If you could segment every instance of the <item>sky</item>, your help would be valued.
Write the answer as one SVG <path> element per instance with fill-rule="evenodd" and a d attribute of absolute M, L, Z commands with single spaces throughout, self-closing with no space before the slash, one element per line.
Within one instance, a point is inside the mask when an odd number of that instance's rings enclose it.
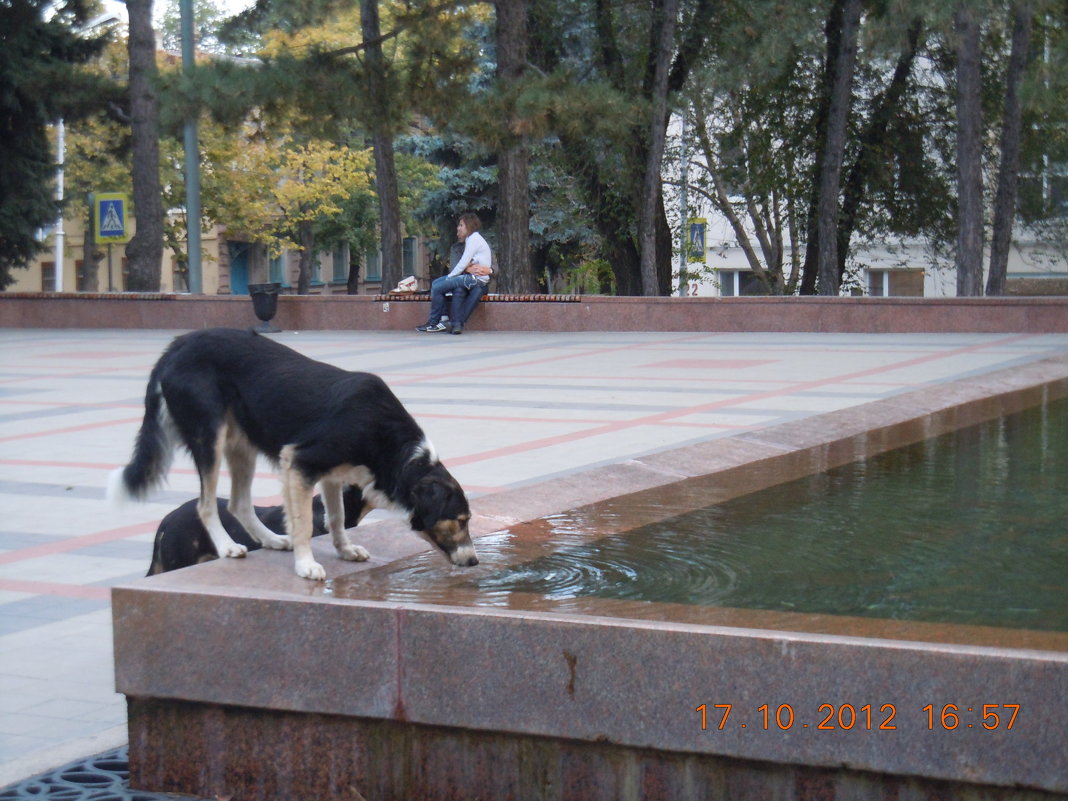
<path fill-rule="evenodd" d="M 224 11 L 231 15 L 239 13 L 254 4 L 255 0 L 216 0 L 216 4 Z M 125 3 L 120 0 L 103 0 L 106 13 L 115 15 L 124 25 L 127 21 L 127 11 Z M 155 0 L 153 9 L 154 17 L 158 24 L 168 4 L 168 0 Z"/>

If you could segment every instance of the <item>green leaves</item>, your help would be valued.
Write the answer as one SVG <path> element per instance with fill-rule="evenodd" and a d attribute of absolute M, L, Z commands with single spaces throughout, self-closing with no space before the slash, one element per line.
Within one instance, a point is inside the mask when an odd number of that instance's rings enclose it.
<path fill-rule="evenodd" d="M 37 0 L 3 0 L 0 4 L 0 290 L 12 282 L 11 269 L 26 267 L 42 248 L 37 232 L 53 223 L 59 211 L 54 197 L 55 158 L 46 127 L 61 116 L 80 117 L 88 111 L 83 97 L 97 88 L 95 82 L 82 76 L 78 68 L 102 49 L 106 36 L 81 34 L 80 27 L 88 17 L 90 7 L 80 0 L 69 0 L 54 8 Z"/>

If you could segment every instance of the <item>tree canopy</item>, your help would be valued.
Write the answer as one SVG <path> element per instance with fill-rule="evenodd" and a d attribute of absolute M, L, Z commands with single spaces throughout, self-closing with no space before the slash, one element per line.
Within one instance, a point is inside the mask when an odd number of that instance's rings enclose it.
<path fill-rule="evenodd" d="M 522 288 L 555 283 L 570 271 L 605 276 L 601 284 L 627 294 L 671 292 L 681 213 L 678 208 L 679 158 L 688 159 L 690 210 L 714 209 L 728 220 L 764 293 L 839 292 L 853 285 L 859 247 L 872 242 L 921 241 L 929 248 L 931 265 L 958 263 L 959 277 L 973 270 L 992 229 L 1001 255 L 1015 224 L 1027 226 L 1055 255 L 1067 251 L 1063 209 L 1065 46 L 1065 6 L 1048 0 L 960 0 L 952 5 L 928 0 L 834 0 L 721 4 L 706 0 L 550 0 L 510 3 L 504 16 L 494 4 L 436 0 L 261 0 L 249 11 L 224 23 L 208 0 L 198 0 L 202 50 L 243 52 L 244 58 L 203 59 L 193 80 L 165 71 L 161 77 L 163 137 L 173 137 L 188 113 L 212 120 L 205 146 L 206 215 L 268 243 L 307 247 L 295 230 L 312 225 L 319 235 L 366 243 L 377 237 L 391 253 L 400 228 L 438 231 L 438 254 L 446 254 L 457 213 L 478 211 Z M 30 0 L 4 1 L 0 13 L 33 7 L 41 30 L 65 30 L 78 46 L 44 66 L 17 67 L 18 46 L 0 55 L 0 78 L 15 87 L 58 81 L 93 53 L 69 16 L 47 21 Z M 319 151 L 352 168 L 331 179 L 346 189 L 318 195 L 318 204 L 282 202 L 280 192 L 297 192 L 287 159 Z M 256 203 L 243 210 L 212 198 L 211 181 L 240 179 L 227 165 L 262 154 L 250 198 L 273 196 L 259 224 L 251 219 Z M 34 167 L 44 188 L 49 170 L 47 140 L 27 138 L 21 152 L 5 130 L 17 159 L 3 159 L 4 170 Z M 54 216 L 54 202 L 40 190 L 19 219 L 34 229 Z M 56 114 L 60 95 L 43 91 L 34 110 L 39 133 Z M 22 262 L 36 249 L 23 238 Z M 972 279 L 960 292 L 982 291 Z"/>
<path fill-rule="evenodd" d="M 93 112 L 92 98 L 110 98 L 110 89 L 79 68 L 95 57 L 103 47 L 108 34 L 84 30 L 95 9 L 88 0 L 66 0 L 57 6 L 45 0 L 1 0 L 0 5 L 0 289 L 12 283 L 11 269 L 25 267 L 43 248 L 37 232 L 54 224 L 60 208 L 55 198 L 56 152 L 49 138 L 49 125 L 63 118 L 75 120 Z"/>

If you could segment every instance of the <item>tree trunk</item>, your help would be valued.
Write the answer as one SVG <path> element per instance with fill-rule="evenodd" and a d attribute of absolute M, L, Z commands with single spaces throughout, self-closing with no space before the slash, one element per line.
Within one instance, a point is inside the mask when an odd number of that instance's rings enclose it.
<path fill-rule="evenodd" d="M 346 293 L 350 295 L 355 295 L 359 294 L 359 278 L 360 260 L 353 257 L 350 252 L 349 267 L 347 278 Z"/>
<path fill-rule="evenodd" d="M 663 210 L 661 190 L 662 185 L 661 168 L 666 142 L 667 98 L 673 46 L 678 10 L 678 0 L 656 0 L 653 4 L 653 27 L 650 52 L 654 54 L 651 115 L 649 123 L 649 135 L 638 220 L 642 293 L 647 296 L 663 294 L 658 267 L 664 255 L 670 259 L 670 247 L 666 255 L 658 252 L 657 213 Z"/>
<path fill-rule="evenodd" d="M 829 126 L 831 100 L 834 93 L 834 82 L 840 71 L 838 64 L 841 54 L 840 43 L 844 26 L 845 0 L 835 0 L 830 9 L 824 28 L 826 51 L 821 90 L 813 121 L 815 159 L 812 170 L 805 223 L 805 253 L 799 290 L 801 295 L 813 295 L 817 292 L 820 246 L 819 211 L 824 163 Z"/>
<path fill-rule="evenodd" d="M 606 254 L 613 272 L 616 286 L 616 294 L 623 296 L 634 296 L 641 295 L 642 291 L 640 280 L 640 256 L 636 244 L 632 238 L 621 236 L 613 236 L 599 224 L 598 229 L 606 244 Z"/>
<path fill-rule="evenodd" d="M 499 291 L 525 293 L 535 292 L 537 281 L 531 267 L 529 236 L 530 205 L 529 196 L 529 150 L 523 122 L 513 107 L 505 147 L 498 153 L 499 193 L 497 273 L 495 280 Z M 496 22 L 498 63 L 497 77 L 506 92 L 521 80 L 525 71 L 529 47 L 528 0 L 505 0 L 497 3 Z"/>
<path fill-rule="evenodd" d="M 306 220 L 299 223 L 298 231 L 301 248 L 298 265 L 297 295 L 309 295 L 312 261 L 315 256 L 315 241 L 312 221 Z"/>
<path fill-rule="evenodd" d="M 783 287 L 782 262 L 783 249 L 781 232 L 774 232 L 766 222 L 766 217 L 760 211 L 755 200 L 747 190 L 747 211 L 754 235 L 757 239 L 767 265 L 761 259 L 753 245 L 750 230 L 731 202 L 725 183 L 716 167 L 718 160 L 714 152 L 704 115 L 699 112 L 695 127 L 696 138 L 704 155 L 705 168 L 712 182 L 712 191 L 704 194 L 728 221 L 751 270 L 762 283 L 770 294 L 782 294 Z M 772 235 L 778 240 L 773 244 Z"/>
<path fill-rule="evenodd" d="M 154 86 L 157 74 L 155 38 L 152 26 L 152 0 L 127 0 L 129 23 L 128 47 L 129 57 L 129 85 L 131 120 L 133 205 L 137 232 L 126 247 L 128 274 L 126 290 L 156 292 L 160 290 L 160 276 L 163 251 L 163 215 L 159 166 L 159 103 Z"/>
<path fill-rule="evenodd" d="M 376 172 L 376 186 L 379 203 L 382 255 L 382 287 L 385 291 L 395 286 L 402 276 L 403 261 L 400 208 L 392 133 L 392 106 L 387 81 L 386 68 L 381 42 L 378 0 L 361 0 L 361 22 L 363 39 L 366 44 L 365 52 L 368 93 L 374 113 L 372 123 L 372 135 Z"/>
<path fill-rule="evenodd" d="M 1012 40 L 1010 60 L 1007 75 L 1001 141 L 1001 151 L 994 211 L 989 273 L 986 286 L 986 295 L 1003 295 L 1005 288 L 1008 258 L 1011 245 L 1016 203 L 1022 121 L 1022 112 L 1019 90 L 1027 65 L 1033 14 L 1032 0 L 1017 0 L 1012 6 Z"/>
<path fill-rule="evenodd" d="M 501 151 L 498 156 L 499 187 L 498 246 L 496 257 L 495 278 L 498 290 L 503 292 L 530 293 L 536 291 L 537 281 L 531 269 L 529 237 L 529 150 L 525 142 Z"/>
<path fill-rule="evenodd" d="M 861 16 L 861 0 L 842 0 L 842 26 L 836 33 L 837 38 L 833 72 L 830 77 L 830 88 L 826 133 L 823 143 L 817 207 L 818 254 L 817 258 L 818 292 L 824 296 L 837 296 L 839 292 L 837 243 L 840 179 L 846 141 L 846 128 L 851 107 L 853 79 L 855 68 Z"/>
<path fill-rule="evenodd" d="M 891 121 L 898 111 L 908 83 L 919 47 L 924 19 L 917 17 L 910 26 L 904 51 L 900 54 L 891 80 L 879 99 L 860 138 L 860 152 L 846 180 L 837 235 L 837 270 L 839 286 L 844 275 L 851 238 L 855 230 L 859 210 L 867 195 L 869 182 L 879 162 L 894 146 L 888 139 Z"/>
<path fill-rule="evenodd" d="M 403 276 L 403 250 L 399 195 L 396 172 L 394 148 L 392 134 L 379 128 L 373 135 L 373 145 L 376 169 L 376 186 L 379 202 L 382 253 L 382 289 L 387 291 L 395 286 Z"/>
<path fill-rule="evenodd" d="M 957 101 L 958 227 L 956 265 L 958 296 L 977 296 L 981 294 L 983 238 L 982 129 L 980 49 L 980 26 L 967 0 L 960 0 L 955 10 L 954 23 L 957 40 Z"/>
<path fill-rule="evenodd" d="M 561 152 L 571 174 L 575 176 L 597 232 L 602 240 L 606 258 L 613 272 L 617 295 L 641 295 L 640 259 L 635 235 L 632 199 L 639 187 L 629 180 L 614 181 L 602 178 L 598 169 L 597 146 L 591 139 L 561 135 Z M 624 173 L 626 180 L 633 177 L 629 170 Z"/>
<path fill-rule="evenodd" d="M 657 256 L 656 267 L 657 288 L 656 295 L 671 295 L 673 290 L 672 282 L 675 266 L 673 262 L 673 250 L 677 243 L 679 232 L 677 228 L 673 230 L 668 220 L 661 185 L 658 192 L 654 207 Z"/>
<path fill-rule="evenodd" d="M 83 264 L 81 272 L 82 277 L 77 286 L 79 291 L 94 292 L 99 291 L 99 266 L 102 258 L 95 246 L 93 228 L 91 223 L 92 211 L 90 210 L 86 216 L 90 223 L 86 225 L 83 237 Z"/>

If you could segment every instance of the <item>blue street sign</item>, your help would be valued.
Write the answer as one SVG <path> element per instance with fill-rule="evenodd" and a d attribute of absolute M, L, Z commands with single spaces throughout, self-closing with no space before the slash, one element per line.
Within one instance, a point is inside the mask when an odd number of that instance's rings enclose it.
<path fill-rule="evenodd" d="M 130 237 L 128 232 L 127 217 L 128 199 L 125 194 L 117 193 L 99 193 L 94 195 L 94 214 L 95 242 L 101 244 L 128 241 Z"/>

